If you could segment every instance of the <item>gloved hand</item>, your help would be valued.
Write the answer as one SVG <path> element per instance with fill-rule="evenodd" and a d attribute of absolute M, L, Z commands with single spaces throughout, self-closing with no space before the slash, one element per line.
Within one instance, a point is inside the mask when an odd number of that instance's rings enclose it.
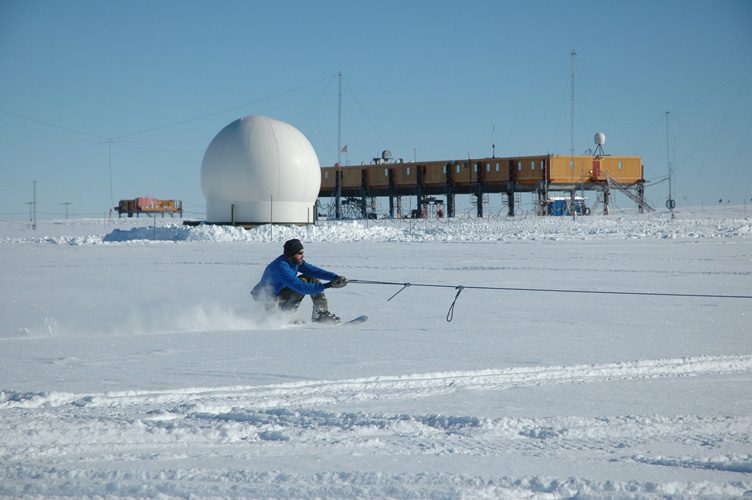
<path fill-rule="evenodd" d="M 347 278 L 343 276 L 336 276 L 335 278 L 325 285 L 328 289 L 329 287 L 333 288 L 341 288 L 347 285 Z"/>

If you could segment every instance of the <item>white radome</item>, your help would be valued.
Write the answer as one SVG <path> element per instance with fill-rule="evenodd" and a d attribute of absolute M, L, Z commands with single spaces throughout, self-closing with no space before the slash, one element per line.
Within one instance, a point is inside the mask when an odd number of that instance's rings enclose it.
<path fill-rule="evenodd" d="M 606 144 L 605 143 L 605 136 L 603 133 L 597 132 L 599 133 L 596 133 L 594 138 L 595 144 L 600 145 Z"/>
<path fill-rule="evenodd" d="M 319 193 L 321 180 L 320 165 L 314 149 L 306 137 L 292 125 L 271 118 L 260 116 L 246 116 L 229 124 L 216 135 L 209 145 L 204 155 L 201 170 L 201 184 L 206 203 L 206 222 L 224 224 L 230 223 L 245 224 L 285 223 L 298 224 L 313 223 L 315 216 L 314 206 Z"/>

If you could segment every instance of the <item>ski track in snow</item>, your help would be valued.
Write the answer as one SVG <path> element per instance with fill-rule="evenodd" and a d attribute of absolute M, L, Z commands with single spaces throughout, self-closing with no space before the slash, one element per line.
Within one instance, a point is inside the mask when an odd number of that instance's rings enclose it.
<path fill-rule="evenodd" d="M 399 414 L 339 411 L 327 407 L 367 401 L 409 399 L 459 391 L 497 391 L 521 386 L 538 387 L 553 384 L 607 383 L 626 380 L 727 374 L 752 371 L 752 355 L 653 359 L 593 365 L 523 367 L 334 380 L 316 380 L 272 385 L 182 389 L 166 391 L 128 391 L 94 394 L 0 392 L 0 413 L 5 431 L 0 449 L 0 496 L 140 497 L 150 496 L 209 498 L 228 496 L 227 483 L 233 485 L 231 497 L 427 498 L 678 498 L 738 496 L 752 489 L 752 455 L 737 450 L 752 449 L 752 417 L 704 416 L 512 417 L 488 418 L 469 415 Z M 517 478 L 477 476 L 444 472 L 397 475 L 361 472 L 302 472 L 298 474 L 231 469 L 172 469 L 170 463 L 190 456 L 215 460 L 223 456 L 244 462 L 291 456 L 284 448 L 293 446 L 297 455 L 346 455 L 361 460 L 398 456 L 450 457 L 457 456 L 514 460 L 515 454 L 533 455 L 540 460 L 602 459 L 606 462 L 724 472 L 741 475 L 735 482 L 649 483 L 548 479 L 543 476 Z M 686 455 L 645 454 L 646 449 L 686 449 Z M 139 469 L 141 462 L 166 464 L 159 473 Z M 403 485 L 397 494 L 393 484 Z"/>
<path fill-rule="evenodd" d="M 708 392 L 724 383 L 747 384 L 752 372 L 752 355 L 670 357 L 598 364 L 523 366 L 471 371 L 443 371 L 335 380 L 306 380 L 280 384 L 104 392 L 24 392 L 0 387 L 0 498 L 119 498 L 264 498 L 457 499 L 518 498 L 637 499 L 752 498 L 752 415 L 743 413 L 750 401 L 743 397 L 734 416 L 704 408 L 704 414 L 669 414 L 624 411 L 584 412 L 585 417 L 559 413 L 553 401 L 551 416 L 511 416 L 490 406 L 457 405 L 467 413 L 421 413 L 414 402 L 477 400 L 525 387 L 524 398 L 546 394 L 548 386 L 571 396 L 567 389 L 588 383 L 593 395 L 620 391 L 626 381 L 667 380 L 656 397 L 669 396 L 671 388 L 694 390 L 691 384 L 672 385 L 682 378 L 713 382 L 698 390 Z M 13 237 L 0 238 L 0 246 L 98 246 L 106 249 L 192 243 L 273 243 L 296 237 L 312 243 L 515 243 L 611 240 L 679 240 L 672 245 L 723 245 L 750 241 L 752 219 L 739 215 L 722 218 L 688 213 L 669 221 L 665 214 L 620 217 L 556 218 L 521 217 L 484 220 L 340 222 L 304 227 L 261 227 L 251 230 L 219 226 L 190 227 L 173 225 L 109 230 L 109 234 L 27 236 L 13 229 Z M 617 256 L 598 271 L 617 277 L 639 275 L 639 279 L 696 277 L 724 290 L 726 280 L 737 286 L 751 275 L 748 253 L 736 252 L 746 260 L 718 268 L 702 263 L 710 254 L 683 252 L 681 261 L 653 254 L 650 260 Z M 555 265 L 532 259 L 501 265 L 420 261 L 420 271 L 452 272 L 589 273 L 591 254 L 572 254 Z M 245 261 L 224 261 L 218 252 L 192 260 L 194 254 L 162 252 L 163 265 L 169 269 L 248 265 Z M 379 272 L 379 262 L 358 259 L 349 269 Z M 49 265 L 64 269 L 66 253 L 48 250 Z M 101 230 L 102 224 L 82 228 L 59 225 L 54 232 Z M 735 330 L 718 334 L 743 339 L 742 319 L 734 319 Z M 19 288 L 26 285 L 24 277 L 10 274 Z M 43 323 L 53 338 L 54 319 Z M 692 402 L 693 394 L 677 394 L 679 400 Z M 219 314 L 208 317 L 215 331 Z M 630 396 L 640 398 L 639 390 L 632 386 Z M 11 335 L 7 342 L 30 340 Z M 227 329 L 248 329 L 245 322 Z M 37 284 L 36 295 L 47 288 Z"/>
<path fill-rule="evenodd" d="M 196 405 L 207 405 L 213 402 L 225 411 L 237 401 L 251 400 L 255 408 L 272 408 L 401 398 L 433 395 L 461 389 L 478 390 L 497 390 L 515 386 L 537 386 L 553 384 L 601 382 L 647 378 L 689 376 L 705 374 L 741 372 L 752 370 L 752 356 L 728 356 L 689 357 L 591 365 L 540 367 L 520 367 L 490 370 L 418 374 L 391 377 L 387 376 L 335 381 L 306 381 L 256 387 L 193 388 L 165 391 L 129 391 L 87 395 L 63 393 L 22 393 L 11 391 L 0 391 L 0 409 L 54 407 L 71 404 L 81 407 L 126 407 L 132 405 L 183 403 L 190 401 Z"/>

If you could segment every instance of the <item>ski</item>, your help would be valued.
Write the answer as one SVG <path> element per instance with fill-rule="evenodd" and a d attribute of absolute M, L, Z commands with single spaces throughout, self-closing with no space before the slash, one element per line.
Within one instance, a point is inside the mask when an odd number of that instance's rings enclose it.
<path fill-rule="evenodd" d="M 368 320 L 368 316 L 366 315 L 362 315 L 349 321 L 340 324 L 347 325 L 352 325 L 359 324 L 363 323 Z"/>
<path fill-rule="evenodd" d="M 309 322 L 301 320 L 298 320 L 290 323 L 290 326 L 342 326 L 362 324 L 368 320 L 368 315 L 362 315 L 347 321 L 342 321 L 339 323 L 325 323 Z"/>

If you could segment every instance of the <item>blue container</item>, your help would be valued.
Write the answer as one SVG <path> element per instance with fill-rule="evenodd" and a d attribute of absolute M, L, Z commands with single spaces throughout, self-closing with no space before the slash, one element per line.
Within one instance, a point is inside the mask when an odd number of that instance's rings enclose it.
<path fill-rule="evenodd" d="M 567 200 L 550 200 L 548 203 L 548 214 L 552 216 L 560 216 L 569 215 L 567 207 Z"/>

